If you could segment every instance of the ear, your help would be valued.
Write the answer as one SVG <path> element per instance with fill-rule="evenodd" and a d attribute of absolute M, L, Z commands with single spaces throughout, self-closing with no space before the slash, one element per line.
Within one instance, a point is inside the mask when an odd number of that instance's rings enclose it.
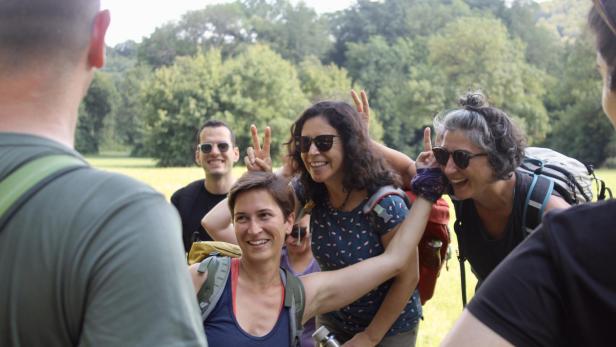
<path fill-rule="evenodd" d="M 95 17 L 92 31 L 90 39 L 90 44 L 88 54 L 88 62 L 91 67 L 100 68 L 104 65 L 105 59 L 105 37 L 110 21 L 110 15 L 109 10 L 102 10 Z"/>
<path fill-rule="evenodd" d="M 195 151 L 195 159 L 194 157 L 195 162 L 198 166 L 202 166 L 201 161 L 200 150 L 198 147 Z"/>
<path fill-rule="evenodd" d="M 293 226 L 295 223 L 295 213 L 293 212 L 292 211 L 286 219 L 285 224 L 285 233 L 286 235 L 290 235 L 292 231 L 293 227 Z"/>
<path fill-rule="evenodd" d="M 234 155 L 233 162 L 235 163 L 239 161 L 240 157 L 240 152 L 239 147 L 235 146 L 237 147 L 233 147 Z"/>

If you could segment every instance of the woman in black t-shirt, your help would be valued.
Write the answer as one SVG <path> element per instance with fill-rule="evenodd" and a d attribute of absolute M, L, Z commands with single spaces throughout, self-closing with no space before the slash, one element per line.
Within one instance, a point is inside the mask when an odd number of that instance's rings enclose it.
<path fill-rule="evenodd" d="M 461 108 L 446 112 L 436 117 L 434 123 L 437 136 L 437 147 L 433 148 L 433 152 L 443 171 L 450 183 L 452 200 L 456 206 L 456 217 L 462 224 L 462 229 L 458 235 L 460 250 L 469 261 L 480 282 L 525 238 L 525 231 L 522 214 L 530 181 L 529 177 L 515 172 L 523 159 L 525 146 L 524 135 L 505 112 L 497 108 L 488 106 L 484 95 L 479 92 L 473 92 L 460 99 Z M 562 208 L 569 206 L 561 197 L 551 196 L 545 209 Z"/>

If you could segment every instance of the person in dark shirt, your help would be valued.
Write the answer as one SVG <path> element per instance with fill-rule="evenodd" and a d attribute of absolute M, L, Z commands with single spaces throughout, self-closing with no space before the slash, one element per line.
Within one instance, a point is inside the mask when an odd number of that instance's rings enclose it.
<path fill-rule="evenodd" d="M 616 201 L 612 200 L 599 203 L 577 206 L 562 212 L 548 214 L 539 228 L 498 266 L 478 292 L 443 343 L 444 346 L 603 346 L 614 345 L 613 328 L 616 321 L 616 259 L 613 254 L 616 247 L 616 234 L 614 230 L 614 216 L 616 212 Z M 597 64 L 603 80 L 602 106 L 612 124 L 616 126 L 616 3 L 608 0 L 594 0 L 588 19 L 590 27 L 596 35 Z"/>
<path fill-rule="evenodd" d="M 526 146 L 525 135 L 503 110 L 488 105 L 486 97 L 480 92 L 470 92 L 459 100 L 461 108 L 446 112 L 436 117 L 434 121 L 438 146 L 433 148 L 435 156 L 451 185 L 451 196 L 456 209 L 456 218 L 460 223 L 456 230 L 460 252 L 468 261 L 480 284 L 493 270 L 528 234 L 524 221 L 524 210 L 532 181 L 532 176 L 516 171 L 521 163 Z M 565 208 L 570 207 L 560 196 L 551 195 L 545 208 L 546 212 L 556 208 Z"/>
<path fill-rule="evenodd" d="M 226 197 L 234 180 L 232 172 L 233 166 L 239 159 L 239 150 L 235 143 L 235 136 L 227 124 L 221 121 L 209 120 L 203 124 L 197 134 L 195 152 L 195 162 L 204 169 L 205 178 L 193 182 L 175 192 L 171 198 L 171 202 L 177 209 L 181 217 L 184 248 L 187 253 L 193 242 L 198 241 L 212 240 L 201 224 L 201 218 L 212 208 Z"/>

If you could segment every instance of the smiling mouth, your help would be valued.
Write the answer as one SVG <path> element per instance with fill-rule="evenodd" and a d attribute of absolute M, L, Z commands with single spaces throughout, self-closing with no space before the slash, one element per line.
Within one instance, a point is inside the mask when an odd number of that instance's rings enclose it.
<path fill-rule="evenodd" d="M 260 246 L 265 244 L 270 241 L 268 240 L 255 240 L 251 241 L 247 241 L 248 244 L 252 246 Z"/>
<path fill-rule="evenodd" d="M 316 162 L 311 162 L 310 165 L 311 168 L 319 168 L 324 166 L 328 163 L 324 161 L 318 161 Z"/>

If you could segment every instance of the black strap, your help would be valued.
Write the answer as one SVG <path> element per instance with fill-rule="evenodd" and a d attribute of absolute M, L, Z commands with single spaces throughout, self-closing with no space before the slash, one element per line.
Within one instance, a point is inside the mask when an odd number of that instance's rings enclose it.
<path fill-rule="evenodd" d="M 461 290 L 463 309 L 467 303 L 466 280 L 465 263 L 465 256 L 463 251 L 462 242 L 463 227 L 462 218 L 462 201 L 458 201 L 453 203 L 456 216 L 456 219 L 454 223 L 454 231 L 455 231 L 458 243 L 458 259 L 460 267 Z"/>

